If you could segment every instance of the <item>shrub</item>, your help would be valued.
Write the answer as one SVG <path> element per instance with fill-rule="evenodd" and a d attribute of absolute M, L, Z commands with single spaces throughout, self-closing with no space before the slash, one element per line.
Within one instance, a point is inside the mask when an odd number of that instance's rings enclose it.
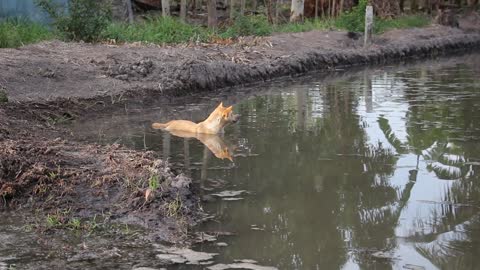
<path fill-rule="evenodd" d="M 352 10 L 346 12 L 340 15 L 335 22 L 335 26 L 339 28 L 345 29 L 349 31 L 356 32 L 364 32 L 365 16 L 365 11 L 367 4 L 367 0 L 360 0 L 358 5 L 352 8 Z"/>
<path fill-rule="evenodd" d="M 20 18 L 10 18 L 0 23 L 0 48 L 18 47 L 24 45 L 52 38 L 53 36 L 51 32 L 45 27 L 39 24 L 34 23 L 26 19 Z"/>
<path fill-rule="evenodd" d="M 87 42 L 96 41 L 99 39 L 100 35 L 107 27 L 111 21 L 111 6 L 104 1 L 92 0 L 70 0 L 69 3 L 68 8 L 54 3 L 50 0 L 36 0 L 38 6 L 48 13 L 53 20 L 53 25 L 59 33 L 67 39 L 74 40 L 82 40 Z"/>

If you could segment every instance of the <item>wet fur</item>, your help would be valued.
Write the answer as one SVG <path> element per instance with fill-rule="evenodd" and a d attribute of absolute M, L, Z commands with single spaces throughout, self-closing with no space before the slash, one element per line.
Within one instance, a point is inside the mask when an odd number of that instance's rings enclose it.
<path fill-rule="evenodd" d="M 224 107 L 222 102 L 212 113 L 211 113 L 207 119 L 199 123 L 195 123 L 187 120 L 173 120 L 166 123 L 153 123 L 152 126 L 155 129 L 162 129 L 168 131 L 181 131 L 193 133 L 198 134 L 218 134 L 224 132 L 224 127 L 228 125 L 237 121 L 238 115 L 232 114 L 233 107 Z"/>

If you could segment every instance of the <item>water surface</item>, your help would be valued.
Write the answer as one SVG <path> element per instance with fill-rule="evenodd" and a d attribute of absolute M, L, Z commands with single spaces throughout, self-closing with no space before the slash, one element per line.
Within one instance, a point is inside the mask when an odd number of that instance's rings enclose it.
<path fill-rule="evenodd" d="M 219 236 L 218 242 L 195 245 L 195 250 L 219 253 L 214 263 L 231 263 L 239 259 L 253 259 L 260 265 L 276 267 L 280 269 L 476 269 L 480 261 L 480 68 L 480 54 L 436 60 L 404 66 L 379 68 L 343 75 L 333 80 L 313 75 L 280 81 L 257 89 L 240 90 L 233 96 L 213 96 L 202 99 L 191 97 L 153 106 L 125 108 L 125 112 L 77 123 L 72 132 L 85 139 L 102 143 L 120 143 L 132 148 L 157 151 L 177 168 L 192 177 L 203 199 L 203 208 L 216 218 L 195 229 L 209 233 L 234 232 L 234 236 Z M 241 117 L 239 123 L 227 128 L 225 136 L 213 138 L 207 146 L 195 138 L 182 138 L 149 128 L 151 122 L 177 118 L 201 120 L 221 101 L 233 105 Z M 225 200 L 212 195 L 224 191 L 245 191 L 249 192 Z M 157 265 L 153 255 L 145 261 L 141 265 Z M 101 268 L 102 262 L 87 265 Z M 196 268 L 192 266 L 176 266 L 182 269 Z"/>

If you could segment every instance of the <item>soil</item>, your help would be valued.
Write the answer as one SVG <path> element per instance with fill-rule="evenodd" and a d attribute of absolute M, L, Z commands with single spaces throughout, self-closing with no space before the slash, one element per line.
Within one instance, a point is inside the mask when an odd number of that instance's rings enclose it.
<path fill-rule="evenodd" d="M 105 146 L 78 141 L 70 135 L 68 129 L 58 123 L 94 116 L 98 112 L 112 109 L 126 99 L 140 100 L 159 99 L 205 92 L 210 90 L 271 80 L 280 77 L 297 75 L 316 70 L 333 70 L 344 67 L 386 63 L 411 58 L 419 58 L 465 50 L 477 50 L 480 46 L 480 22 L 473 15 L 460 21 L 460 29 L 437 25 L 416 29 L 394 30 L 375 37 L 372 44 L 364 49 L 362 37 L 338 31 L 314 31 L 302 33 L 274 35 L 270 37 L 247 37 L 232 41 L 220 41 L 214 44 L 187 44 L 174 46 L 67 43 L 57 41 L 45 42 L 16 49 L 0 49 L 0 86 L 7 94 L 9 102 L 0 104 L 0 191 L 5 203 L 0 205 L 0 210 L 12 208 L 39 209 L 46 214 L 69 208 L 70 216 L 86 218 L 102 213 L 110 213 L 112 219 L 154 228 L 156 238 L 172 242 L 185 241 L 184 229 L 202 219 L 198 198 L 190 185 L 190 179 L 173 170 L 153 153 L 135 151 L 116 145 Z M 151 194 L 151 177 L 157 177 L 160 187 Z M 170 206 L 177 202 L 182 206 L 172 215 Z M 462 29 L 462 21 L 469 28 Z"/>

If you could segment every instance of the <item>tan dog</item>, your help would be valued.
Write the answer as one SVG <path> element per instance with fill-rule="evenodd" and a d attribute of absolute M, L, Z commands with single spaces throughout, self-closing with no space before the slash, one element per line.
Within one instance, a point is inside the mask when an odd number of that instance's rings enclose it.
<path fill-rule="evenodd" d="M 238 121 L 239 116 L 232 113 L 233 106 L 227 107 L 229 108 L 223 106 L 223 103 L 219 103 L 221 104 L 211 113 L 207 119 L 200 123 L 196 123 L 186 120 L 173 120 L 166 123 L 153 123 L 152 126 L 155 129 L 161 129 L 169 131 L 180 131 L 189 132 L 195 134 L 218 134 L 224 132 L 224 127 L 230 124 Z"/>

